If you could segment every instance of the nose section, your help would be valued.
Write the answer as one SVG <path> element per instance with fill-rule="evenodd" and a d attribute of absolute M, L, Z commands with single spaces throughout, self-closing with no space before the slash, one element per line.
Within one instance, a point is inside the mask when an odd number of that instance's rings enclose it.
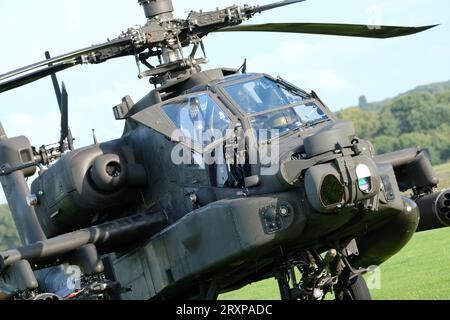
<path fill-rule="evenodd" d="M 316 133 L 304 139 L 305 156 L 310 158 L 322 155 L 331 151 L 341 150 L 352 146 L 352 143 L 356 136 L 353 122 L 347 121 L 337 121 L 339 122 L 334 122 L 320 130 Z"/>
<path fill-rule="evenodd" d="M 378 203 L 377 195 L 379 194 L 382 182 L 375 163 L 370 157 L 363 155 L 358 156 L 345 156 L 328 163 L 313 166 L 306 171 L 305 178 L 305 187 L 308 199 L 313 207 L 319 212 L 330 213 L 348 206 L 357 206 L 364 205 L 368 208 L 376 208 Z"/>
<path fill-rule="evenodd" d="M 377 195 L 380 193 L 382 182 L 377 166 L 373 158 L 373 148 L 369 142 L 361 141 L 356 138 L 353 122 L 339 121 L 324 127 L 311 136 L 305 138 L 303 152 L 297 156 L 282 162 L 280 172 L 281 178 L 287 183 L 293 185 L 304 184 L 308 199 L 313 208 L 319 212 L 326 213 L 332 213 L 348 206 L 355 206 L 361 204 L 367 208 L 376 209 L 378 205 Z"/>
<path fill-rule="evenodd" d="M 388 260 L 400 251 L 413 237 L 419 222 L 419 207 L 410 199 L 406 198 L 402 198 L 403 202 L 403 210 L 389 219 L 377 228 L 356 239 L 359 250 L 359 256 L 353 257 L 350 262 L 355 267 L 361 267 L 365 268 L 372 265 L 377 266 Z"/>
<path fill-rule="evenodd" d="M 356 137 L 354 124 L 349 121 L 339 121 L 333 122 L 311 135 L 304 138 L 302 150 L 295 153 L 289 158 L 281 161 L 280 179 L 288 184 L 295 185 L 303 175 L 307 169 L 317 164 L 322 163 L 329 162 L 343 155 L 343 150 L 349 150 L 345 154 L 356 153 L 351 150 L 355 145 L 355 141 Z M 365 149 L 369 152 L 371 148 L 368 145 Z M 358 149 L 357 153 L 361 153 Z"/>

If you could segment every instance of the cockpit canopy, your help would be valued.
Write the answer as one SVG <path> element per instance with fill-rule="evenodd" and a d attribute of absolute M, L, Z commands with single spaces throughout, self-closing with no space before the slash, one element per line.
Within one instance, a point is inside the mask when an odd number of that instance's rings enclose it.
<path fill-rule="evenodd" d="M 185 94 L 150 107 L 132 118 L 166 135 L 174 140 L 190 146 L 195 152 L 202 153 L 227 139 L 227 133 L 232 132 L 238 127 L 251 131 L 256 141 L 262 141 L 275 138 L 297 130 L 305 130 L 322 122 L 330 121 L 327 110 L 323 105 L 320 100 L 280 78 L 276 79 L 260 74 L 235 74 L 216 81 L 190 89 Z M 174 132 L 177 132 L 177 138 L 174 139 Z"/>

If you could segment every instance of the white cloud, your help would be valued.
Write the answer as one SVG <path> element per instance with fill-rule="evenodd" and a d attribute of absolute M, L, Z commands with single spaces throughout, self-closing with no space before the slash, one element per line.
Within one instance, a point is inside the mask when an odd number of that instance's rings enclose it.
<path fill-rule="evenodd" d="M 370 6 L 367 10 L 368 15 L 367 24 L 369 26 L 380 26 L 384 23 L 382 22 L 383 18 L 383 10 L 381 6 L 377 4 L 375 4 Z"/>
<path fill-rule="evenodd" d="M 315 71 L 311 74 L 307 75 L 308 80 L 311 85 L 319 87 L 325 87 L 328 91 L 333 92 L 340 93 L 343 91 L 352 91 L 353 87 L 348 81 L 336 74 L 333 70 L 325 69 L 322 69 Z"/>
<path fill-rule="evenodd" d="M 304 42 L 296 41 L 286 41 L 281 43 L 280 47 L 278 47 L 275 54 L 283 61 L 289 63 L 309 58 L 316 55 L 320 53 L 320 49 L 318 45 Z"/>
<path fill-rule="evenodd" d="M 267 68 L 279 67 L 283 67 L 288 65 L 297 64 L 310 58 L 315 56 L 320 53 L 320 49 L 318 45 L 308 43 L 299 41 L 283 41 L 274 51 L 270 51 L 263 55 L 256 56 L 249 59 L 249 66 L 252 70 L 259 71 L 267 70 Z"/>

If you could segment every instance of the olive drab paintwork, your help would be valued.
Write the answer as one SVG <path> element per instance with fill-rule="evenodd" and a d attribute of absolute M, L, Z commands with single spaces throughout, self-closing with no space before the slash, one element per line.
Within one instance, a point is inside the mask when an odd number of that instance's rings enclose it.
<path fill-rule="evenodd" d="M 401 36 L 423 31 L 430 27 L 411 28 L 383 26 L 376 30 L 356 25 L 308 24 L 279 24 L 237 26 L 257 13 L 303 1 L 284 1 L 261 6 L 233 6 L 211 12 L 191 12 L 186 20 L 175 19 L 171 0 L 139 0 L 148 19 L 145 26 L 130 28 L 119 37 L 106 43 L 53 58 L 47 53 L 47 60 L 0 76 L 0 93 L 51 75 L 62 115 L 60 146 L 34 148 L 26 137 L 8 138 L 4 130 L 0 129 L 0 179 L 24 247 L 0 253 L 0 299 L 48 300 L 67 299 L 216 299 L 218 295 L 267 278 L 277 278 L 282 299 L 320 300 L 333 291 L 338 299 L 365 299 L 370 296 L 366 287 L 361 294 L 362 274 L 387 260 L 403 248 L 415 232 L 450 226 L 450 191 L 435 192 L 438 181 L 425 149 L 409 149 L 377 156 L 370 142 L 359 138 L 352 122 L 338 120 L 315 92 L 309 93 L 282 79 L 263 74 L 246 73 L 246 64 L 240 69 L 224 68 L 202 71 L 199 65 L 207 62 L 207 57 L 197 58 L 197 53 L 205 50 L 202 38 L 215 31 L 276 31 L 381 38 Z M 55 73 L 82 63 L 97 63 L 128 55 L 134 56 L 147 70 L 139 69 L 140 77 L 148 77 L 155 88 L 136 103 L 128 95 L 113 109 L 115 120 L 124 122 L 124 132 L 119 139 L 75 150 L 68 122 L 68 95 L 64 84 L 60 90 Z M 39 175 L 29 188 L 24 180 L 35 174 L 37 166 Z M 192 46 L 192 52 L 187 58 L 181 50 Z M 402 195 L 408 189 L 414 194 L 409 198 Z M 149 64 L 152 58 L 159 58 L 156 66 Z M 296 270 L 300 271 L 302 279 L 296 279 Z"/>

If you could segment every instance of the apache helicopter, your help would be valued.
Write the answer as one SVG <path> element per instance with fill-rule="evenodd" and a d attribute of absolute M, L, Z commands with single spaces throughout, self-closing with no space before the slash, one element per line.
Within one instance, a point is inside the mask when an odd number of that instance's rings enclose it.
<path fill-rule="evenodd" d="M 8 138 L 4 130 L 0 130 L 0 179 L 24 246 L 0 253 L 0 299 L 28 300 L 90 299 L 216 299 L 218 295 L 264 279 L 277 278 L 282 300 L 320 300 L 332 292 L 337 299 L 370 299 L 370 294 L 362 275 L 399 252 L 417 232 L 450 226 L 450 191 L 436 192 L 438 181 L 426 150 L 414 148 L 377 156 L 370 142 L 359 138 L 351 122 L 339 121 L 315 92 L 308 93 L 279 77 L 247 73 L 245 64 L 239 69 L 225 68 L 203 71 L 199 65 L 207 63 L 203 38 L 211 32 L 267 31 L 375 38 L 392 38 L 421 32 L 435 26 L 407 27 L 303 23 L 240 24 L 259 13 L 303 1 L 283 1 L 262 6 L 236 5 L 209 12 L 190 12 L 186 19 L 174 18 L 172 0 L 139 0 L 147 19 L 145 26 L 130 28 L 114 40 L 53 58 L 47 53 L 46 60 L 0 76 L 0 93 L 48 76 L 52 78 L 61 113 L 61 138 L 58 147 L 33 147 L 25 136 Z M 147 78 L 155 88 L 136 104 L 128 95 L 113 109 L 116 120 L 125 122 L 123 136 L 116 140 L 75 150 L 68 122 L 68 95 L 64 84 L 60 87 L 55 73 L 82 64 L 96 64 L 124 56 L 134 56 L 140 68 L 139 78 Z M 38 176 L 29 187 L 26 180 L 37 172 Z M 402 194 L 407 191 L 413 192 L 409 198 Z"/>

